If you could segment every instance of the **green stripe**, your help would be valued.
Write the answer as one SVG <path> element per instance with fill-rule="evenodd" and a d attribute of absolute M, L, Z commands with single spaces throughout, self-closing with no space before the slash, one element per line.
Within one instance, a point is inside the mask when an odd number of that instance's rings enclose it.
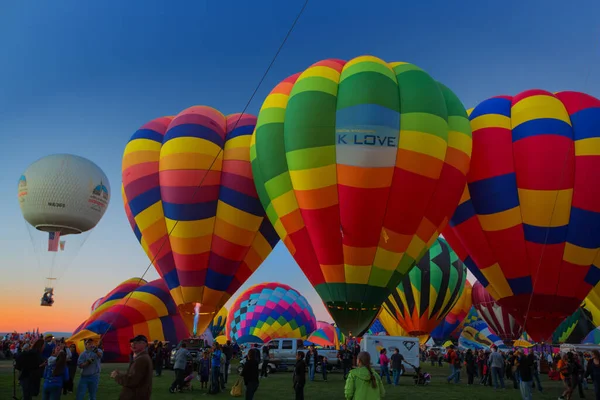
<path fill-rule="evenodd" d="M 302 92 L 290 98 L 286 112 L 285 131 L 285 151 L 288 152 L 296 150 L 303 149 L 335 145 L 335 116 L 336 98 L 324 92 Z"/>
<path fill-rule="evenodd" d="M 447 112 L 446 103 L 441 90 L 436 81 L 423 71 L 414 70 L 402 73 L 397 76 L 400 97 L 402 106 L 401 113 L 423 113 L 436 115 L 447 121 L 448 114 Z"/>
<path fill-rule="evenodd" d="M 398 88 L 395 82 L 378 73 L 370 72 L 364 72 L 350 76 L 339 84 L 337 108 L 338 110 L 362 104 L 376 104 L 390 109 L 396 111 L 400 111 L 400 102 L 398 96 Z M 345 76 L 345 70 L 342 74 L 342 78 Z"/>
<path fill-rule="evenodd" d="M 370 61 L 364 61 L 353 65 L 344 69 L 342 74 L 340 78 L 340 82 L 351 77 L 356 74 L 365 73 L 376 73 L 388 78 L 395 86 L 396 82 L 395 74 L 389 66 L 382 64 Z"/>
<path fill-rule="evenodd" d="M 338 83 L 324 77 L 314 76 L 302 79 L 296 82 L 290 95 L 290 99 L 294 96 L 304 92 L 310 91 L 323 92 L 335 97 L 337 94 Z"/>
<path fill-rule="evenodd" d="M 447 142 L 448 140 L 448 122 L 436 115 L 414 112 L 416 113 L 401 113 L 401 130 L 406 130 L 417 131 L 427 133 L 441 138 Z"/>
<path fill-rule="evenodd" d="M 288 166 L 290 170 L 302 170 L 323 167 L 329 165 L 336 164 L 336 149 L 334 144 L 330 146 L 327 146 L 302 149 L 287 152 L 286 156 L 287 158 Z"/>

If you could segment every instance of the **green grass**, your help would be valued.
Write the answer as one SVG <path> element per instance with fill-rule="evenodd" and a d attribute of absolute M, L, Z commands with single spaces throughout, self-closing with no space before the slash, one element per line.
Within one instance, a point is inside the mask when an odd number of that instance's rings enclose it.
<path fill-rule="evenodd" d="M 431 367 L 426 365 L 424 369 L 434 376 L 432 382 L 429 386 L 414 386 L 408 378 L 401 378 L 401 386 L 395 387 L 386 385 L 387 399 L 423 399 L 423 398 L 457 400 L 487 400 L 520 399 L 520 393 L 512 388 L 512 382 L 508 382 L 510 387 L 504 391 L 495 391 L 488 387 L 483 387 L 479 385 L 467 386 L 465 373 L 461 378 L 461 383 L 457 385 L 446 383 L 445 377 L 449 372 L 448 366 L 440 367 Z M 227 391 L 218 395 L 210 396 L 203 390 L 199 390 L 199 382 L 194 381 L 194 391 L 190 393 L 169 394 L 168 388 L 172 382 L 174 375 L 172 371 L 166 370 L 162 377 L 154 378 L 153 383 L 153 399 L 158 400 L 175 398 L 181 400 L 191 400 L 199 397 L 216 398 L 231 398 L 229 391 L 236 379 L 237 373 L 230 377 Z M 270 375 L 268 379 L 260 381 L 260 386 L 255 396 L 255 400 L 274 400 L 293 399 L 292 374 L 288 372 L 279 372 Z M 305 389 L 305 398 L 310 399 L 343 400 L 344 379 L 340 373 L 329 373 L 328 382 L 322 381 L 321 376 L 317 376 L 316 381 L 308 383 Z M 104 364 L 98 395 L 98 400 L 108 400 L 117 399 L 121 388 L 108 376 L 113 369 L 126 370 L 127 364 Z M 12 396 L 12 363 L 7 361 L 0 361 L 0 399 L 9 400 Z M 534 399 L 556 399 L 561 391 L 561 383 L 548 381 L 547 376 L 542 376 L 542 383 L 545 393 L 541 395 L 536 391 L 534 395 Z M 593 398 L 592 387 L 586 393 L 587 398 Z M 64 399 L 76 399 L 72 394 L 60 398 Z M 576 392 L 573 398 L 579 398 Z"/>

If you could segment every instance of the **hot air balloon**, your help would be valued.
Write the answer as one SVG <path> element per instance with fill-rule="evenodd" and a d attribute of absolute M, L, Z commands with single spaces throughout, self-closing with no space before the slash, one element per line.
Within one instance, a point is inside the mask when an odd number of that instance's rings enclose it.
<path fill-rule="evenodd" d="M 418 336 L 429 335 L 457 303 L 464 290 L 467 273 L 466 268 L 444 239 L 438 238 L 426 254 L 402 281 L 395 291 L 385 301 L 382 307 L 382 311 L 392 315 L 401 326 L 411 336 Z"/>
<path fill-rule="evenodd" d="M 480 282 L 476 282 L 473 287 L 472 294 L 472 299 L 473 305 L 477 310 L 479 315 L 498 337 L 499 337 L 509 346 L 523 334 L 523 327 L 516 321 L 514 317 L 498 304 L 486 290 Z"/>
<path fill-rule="evenodd" d="M 385 330 L 386 333 L 391 336 L 395 336 L 408 337 L 409 335 L 401 326 L 393 315 L 389 314 L 386 310 L 382 309 L 378 315 L 376 319 L 380 321 Z M 430 338 L 428 334 L 426 339 Z"/>
<path fill-rule="evenodd" d="M 347 61 L 329 59 L 318 62 L 301 73 L 289 77 L 275 87 L 262 105 L 253 139 L 252 167 L 261 200 L 275 229 L 323 301 L 337 325 L 346 333 L 351 332 L 358 336 L 367 330 L 378 313 L 382 303 L 434 242 L 454 211 L 463 189 L 471 153 L 471 135 L 464 107 L 454 93 L 415 65 L 401 62 L 388 63 L 374 56 L 363 56 Z"/>
<path fill-rule="evenodd" d="M 249 114 L 225 116 L 213 108 L 202 106 L 194 106 L 183 111 L 175 117 L 162 117 L 145 124 L 132 136 L 124 151 L 122 170 L 124 202 L 130 207 L 132 224 L 136 237 L 166 283 L 191 332 L 196 304 L 201 304 L 197 331 L 203 333 L 215 315 L 267 257 L 279 239 L 265 215 L 254 185 L 250 163 L 250 139 L 257 119 Z"/>
<path fill-rule="evenodd" d="M 450 339 L 452 334 L 466 317 L 472 305 L 472 287 L 468 280 L 465 283 L 465 287 L 462 294 L 454 306 L 442 321 L 431 333 L 431 337 L 438 346 Z"/>
<path fill-rule="evenodd" d="M 126 296 L 131 292 L 139 287 L 144 285 L 148 283 L 148 282 L 140 278 L 131 278 L 121 283 L 106 295 L 96 300 L 93 304 L 91 308 L 92 313 L 99 307 L 106 303 L 113 304 Z"/>
<path fill-rule="evenodd" d="M 503 350 L 509 349 L 504 343 L 489 327 L 483 320 L 477 320 L 465 327 L 461 333 L 459 340 L 459 346 L 475 349 L 487 349 L 493 345 Z"/>
<path fill-rule="evenodd" d="M 107 301 L 100 305 L 66 342 L 77 343 L 81 352 L 83 348 L 83 340 L 90 338 L 96 340 L 102 339 L 104 350 L 103 362 L 127 362 L 131 351 L 130 339 L 138 335 L 145 335 L 149 340 L 168 341 L 175 344 L 189 336 L 189 332 L 179 313 L 176 305 L 171 297 L 167 287 L 162 279 L 158 279 L 141 285 L 127 293 L 119 292 L 116 296 L 106 295 Z"/>
<path fill-rule="evenodd" d="M 46 287 L 42 301 L 43 306 L 53 305 L 54 284 L 63 274 L 87 237 L 86 233 L 92 230 L 102 218 L 110 202 L 110 187 L 108 179 L 102 170 L 90 160 L 79 156 L 68 154 L 54 154 L 42 158 L 32 163 L 20 177 L 18 185 L 18 198 L 22 215 L 30 228 L 30 234 L 38 261 L 46 274 Z M 69 246 L 65 243 L 68 236 Z"/>
<path fill-rule="evenodd" d="M 345 337 L 338 328 L 326 322 L 318 321 L 317 324 L 316 330 L 313 331 L 308 338 L 307 341 L 318 346 L 324 347 L 329 346 L 333 346 L 337 347 L 345 342 Z"/>
<path fill-rule="evenodd" d="M 275 338 L 291 338 L 306 339 L 316 329 L 317 325 L 312 308 L 306 299 L 294 289 L 284 284 L 278 283 L 263 283 L 253 286 L 243 292 L 235 301 L 229 310 L 226 326 L 226 335 L 228 339 L 234 340 L 239 344 L 251 342 L 257 343 L 267 342 Z"/>
<path fill-rule="evenodd" d="M 225 307 L 222 307 L 220 311 L 218 312 L 210 323 L 208 329 L 211 333 L 214 338 L 216 338 L 225 330 L 228 311 Z"/>
<path fill-rule="evenodd" d="M 542 90 L 529 90 L 514 96 L 499 96 L 484 101 L 475 107 L 469 117 L 473 133 L 473 151 L 466 189 L 450 224 L 450 228 L 470 256 L 473 264 L 465 262 L 476 277 L 503 308 L 516 318 L 535 341 L 547 340 L 560 322 L 573 313 L 600 278 L 600 270 L 595 262 L 600 246 L 600 194 L 597 183 L 600 178 L 600 150 L 594 145 L 600 136 L 600 100 L 583 93 L 573 92 L 550 93 Z"/>
<path fill-rule="evenodd" d="M 593 318 L 591 313 L 583 307 L 579 307 L 573 314 L 565 319 L 556 329 L 552 336 L 552 343 L 558 344 L 559 343 L 581 343 L 590 332 L 596 328 L 593 322 Z"/>
<path fill-rule="evenodd" d="M 469 311 L 467 315 L 454 331 L 450 335 L 450 339 L 457 342 L 461 334 L 465 327 L 470 326 L 472 323 L 481 319 L 476 309 L 472 306 Z"/>
<path fill-rule="evenodd" d="M 384 334 L 386 333 L 383 325 L 380 320 L 376 318 L 368 330 L 367 333 L 371 335 Z"/>

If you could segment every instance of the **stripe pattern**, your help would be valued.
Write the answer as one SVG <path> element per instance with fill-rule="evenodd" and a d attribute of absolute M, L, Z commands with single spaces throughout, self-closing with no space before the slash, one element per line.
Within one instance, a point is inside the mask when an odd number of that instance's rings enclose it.
<path fill-rule="evenodd" d="M 523 327 L 516 321 L 514 317 L 498 304 L 486 290 L 480 282 L 476 282 L 473 288 L 472 295 L 472 299 L 473 305 L 477 311 L 479 316 L 483 319 L 495 334 L 507 344 L 511 344 L 521 336 L 523 332 Z"/>
<path fill-rule="evenodd" d="M 402 281 L 395 291 L 384 301 L 382 311 L 392 315 L 401 326 L 411 336 L 429 335 L 454 307 L 464 291 L 467 274 L 466 268 L 444 239 L 438 238 L 432 247 Z"/>
<path fill-rule="evenodd" d="M 529 90 L 514 96 L 499 96 L 483 101 L 469 114 L 473 134 L 473 154 L 466 188 L 449 225 L 470 258 L 465 263 L 490 294 L 522 324 L 535 341 L 546 340 L 562 320 L 571 314 L 600 279 L 598 252 L 600 248 L 600 187 L 597 183 L 600 176 L 600 100 L 583 93 L 573 92 L 550 93 L 542 90 Z"/>
<path fill-rule="evenodd" d="M 336 323 L 346 333 L 360 334 L 368 329 L 383 301 L 434 242 L 454 211 L 464 187 L 471 153 L 471 133 L 465 109 L 455 94 L 415 65 L 401 62 L 389 63 L 372 56 L 362 56 L 349 61 L 330 59 L 318 62 L 301 73 L 289 77 L 276 86 L 263 103 L 259 116 L 251 150 L 252 166 L 261 201 L 277 232 L 325 304 Z"/>
<path fill-rule="evenodd" d="M 256 120 L 255 116 L 236 114 L 226 116 L 211 107 L 195 106 L 183 111 L 175 117 L 158 118 L 141 127 L 131 138 L 126 147 L 123 158 L 123 196 L 129 208 L 129 219 L 135 234 L 150 259 L 155 259 L 154 265 L 166 283 L 181 312 L 187 316 L 193 315 L 195 302 L 202 304 L 197 330 L 203 333 L 215 315 L 272 251 L 279 239 L 265 214 L 254 185 L 250 161 L 250 143 Z M 185 317 L 186 322 L 191 324 L 194 319 Z"/>
<path fill-rule="evenodd" d="M 444 343 L 450 338 L 453 331 L 457 329 L 457 328 L 466 317 L 472 306 L 472 287 L 469 281 L 466 280 L 463 292 L 454 306 L 439 325 L 431 332 L 431 337 L 435 343 L 440 345 Z"/>

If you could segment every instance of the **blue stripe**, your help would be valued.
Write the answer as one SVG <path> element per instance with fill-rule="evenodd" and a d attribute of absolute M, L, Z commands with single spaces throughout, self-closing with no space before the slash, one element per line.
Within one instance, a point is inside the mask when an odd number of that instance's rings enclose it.
<path fill-rule="evenodd" d="M 364 104 L 364 103 L 336 110 L 336 126 L 350 126 L 371 125 L 390 128 L 399 131 L 400 127 L 400 121 L 401 117 L 399 112 L 377 104 Z"/>
<path fill-rule="evenodd" d="M 169 316 L 160 317 L 161 323 L 165 341 L 169 341 L 171 343 L 177 343 L 179 339 L 177 336 L 175 325 L 173 321 L 173 317 Z M 153 338 L 147 338 L 150 340 Z"/>
<path fill-rule="evenodd" d="M 600 213 L 589 211 L 574 207 L 572 207 L 570 216 L 569 229 L 567 237 L 567 242 L 583 248 L 592 249 L 600 247 Z"/>
<path fill-rule="evenodd" d="M 147 284 L 135 290 L 138 292 L 148 293 L 153 295 L 160 299 L 163 304 L 169 308 L 169 303 L 174 306 L 170 293 L 166 292 L 161 288 L 157 287 L 152 284 Z M 173 307 L 169 311 L 170 313 L 174 311 Z"/>
<path fill-rule="evenodd" d="M 133 199 L 129 200 L 129 205 L 133 215 L 136 216 L 154 204 L 155 204 L 161 200 L 161 196 L 160 187 L 155 187 L 139 195 Z"/>
<path fill-rule="evenodd" d="M 281 239 L 266 216 L 263 220 L 259 229 L 259 233 L 264 237 L 269 244 L 271 248 L 274 248 L 279 241 Z"/>
<path fill-rule="evenodd" d="M 569 226 L 567 225 L 556 227 L 541 227 L 523 223 L 525 241 L 526 240 L 533 243 L 544 244 L 549 244 L 549 245 L 565 243 L 568 232 Z"/>
<path fill-rule="evenodd" d="M 206 275 L 206 281 L 205 285 L 209 288 L 216 291 L 226 291 L 230 285 L 234 277 L 235 276 L 230 276 L 219 273 L 211 269 L 208 269 Z"/>
<path fill-rule="evenodd" d="M 252 197 L 228 187 L 220 186 L 219 199 L 223 202 L 235 208 L 256 216 L 263 216 L 265 212 L 260 201 L 256 197 Z"/>
<path fill-rule="evenodd" d="M 114 330 L 114 327 L 111 326 L 111 324 L 102 320 L 96 320 L 91 323 L 91 324 L 84 328 L 90 331 L 94 332 L 98 334 L 103 334 L 108 331 Z"/>
<path fill-rule="evenodd" d="M 506 279 L 514 295 L 527 294 L 531 294 L 533 289 L 530 275 L 525 277 L 509 279 Z"/>
<path fill-rule="evenodd" d="M 138 139 L 146 139 L 161 143 L 163 142 L 163 135 L 153 130 L 149 129 L 139 129 L 131 136 L 130 141 L 132 141 Z"/>
<path fill-rule="evenodd" d="M 520 204 L 518 195 L 516 177 L 515 173 L 511 173 L 473 182 L 468 185 L 471 196 L 472 203 L 477 214 L 489 215 L 512 209 Z"/>
<path fill-rule="evenodd" d="M 450 226 L 453 227 L 462 223 L 466 221 L 475 216 L 475 211 L 472 203 L 470 199 L 469 199 L 458 206 L 455 211 L 450 221 Z"/>
<path fill-rule="evenodd" d="M 587 283 L 592 286 L 596 286 L 597 283 L 600 282 L 600 268 L 594 265 L 591 265 L 586 276 L 584 280 Z"/>
<path fill-rule="evenodd" d="M 520 124 L 512 129 L 512 139 L 513 143 L 519 140 L 535 136 L 546 135 L 557 135 L 566 137 L 572 140 L 573 136 L 573 131 L 571 126 L 565 122 L 557 119 L 549 118 L 541 118 L 528 121 Z"/>
<path fill-rule="evenodd" d="M 215 216 L 217 207 L 217 200 L 208 202 L 192 204 L 176 204 L 163 202 L 163 209 L 165 217 L 172 220 L 191 221 L 206 219 Z"/>
<path fill-rule="evenodd" d="M 464 264 L 480 283 L 485 287 L 489 286 L 489 282 L 474 262 L 472 258 L 470 256 L 466 256 L 468 257 L 463 261 Z"/>
<path fill-rule="evenodd" d="M 163 143 L 177 138 L 188 137 L 200 138 L 211 142 L 222 148 L 224 143 L 223 138 L 214 130 L 202 125 L 196 124 L 182 124 L 169 129 L 165 135 Z"/>
<path fill-rule="evenodd" d="M 129 292 L 119 292 L 115 293 L 108 298 L 105 298 L 102 302 L 102 303 L 106 303 L 106 302 L 120 299 L 124 298 L 128 293 Z"/>
<path fill-rule="evenodd" d="M 234 129 L 227 134 L 226 140 L 230 140 L 237 137 L 242 136 L 251 135 L 255 129 L 255 125 L 239 125 Z"/>
<path fill-rule="evenodd" d="M 163 278 L 169 290 L 179 287 L 180 285 L 178 278 L 177 271 L 178 270 L 174 269 L 169 272 L 163 276 Z"/>
<path fill-rule="evenodd" d="M 511 116 L 511 111 L 512 101 L 508 99 L 500 98 L 491 98 L 482 102 L 474 108 L 469 118 L 471 121 L 476 118 L 482 115 L 492 114 L 496 114 L 503 115 L 509 117 Z"/>
<path fill-rule="evenodd" d="M 134 233 L 138 241 L 139 242 L 141 243 L 142 238 L 142 234 L 137 224 L 136 224 L 134 228 Z"/>
<path fill-rule="evenodd" d="M 574 131 L 574 140 L 579 140 L 583 139 L 600 137 L 600 108 L 588 108 L 578 111 L 570 116 L 571 121 Z"/>

